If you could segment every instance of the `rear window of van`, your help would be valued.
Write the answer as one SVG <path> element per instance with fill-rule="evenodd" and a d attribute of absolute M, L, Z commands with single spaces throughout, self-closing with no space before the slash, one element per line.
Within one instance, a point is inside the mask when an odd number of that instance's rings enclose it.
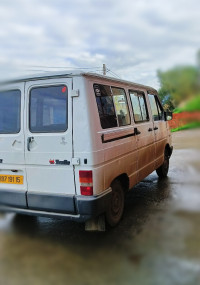
<path fill-rule="evenodd" d="M 67 87 L 64 85 L 60 85 L 56 86 L 49 86 L 32 88 L 30 92 L 29 121 L 30 132 L 42 133 L 63 132 L 67 131 L 68 125 L 68 100 L 67 102 L 68 94 Z"/>
<path fill-rule="evenodd" d="M 8 91 L 0 92 L 0 133 L 2 134 L 6 134 L 19 133 L 20 129 L 20 123 L 21 103 L 21 94 L 20 90 L 10 90 L 12 91 Z"/>

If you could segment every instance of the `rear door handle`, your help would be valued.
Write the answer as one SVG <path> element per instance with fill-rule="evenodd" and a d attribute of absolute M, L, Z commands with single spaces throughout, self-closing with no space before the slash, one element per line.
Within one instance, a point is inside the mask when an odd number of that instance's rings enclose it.
<path fill-rule="evenodd" d="M 148 129 L 149 133 L 150 132 L 154 130 L 151 128 Z"/>
<path fill-rule="evenodd" d="M 158 130 L 158 127 L 154 127 L 154 130 Z"/>
<path fill-rule="evenodd" d="M 134 128 L 134 135 L 138 135 L 142 133 L 136 128 Z"/>
<path fill-rule="evenodd" d="M 28 137 L 27 142 L 27 150 L 30 151 L 30 144 L 34 139 L 34 137 Z"/>

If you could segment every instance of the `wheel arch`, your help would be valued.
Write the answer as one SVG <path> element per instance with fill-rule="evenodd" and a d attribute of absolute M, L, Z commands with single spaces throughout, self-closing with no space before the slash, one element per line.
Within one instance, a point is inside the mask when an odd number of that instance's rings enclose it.
<path fill-rule="evenodd" d="M 127 174 L 125 173 L 122 174 L 118 176 L 114 178 L 116 179 L 113 179 L 113 180 L 111 184 L 111 186 L 113 182 L 116 180 L 119 180 L 125 192 L 129 190 L 129 178 Z"/>
<path fill-rule="evenodd" d="M 169 144 L 166 144 L 165 149 L 165 151 L 169 157 L 171 157 L 172 151 L 172 149 Z"/>

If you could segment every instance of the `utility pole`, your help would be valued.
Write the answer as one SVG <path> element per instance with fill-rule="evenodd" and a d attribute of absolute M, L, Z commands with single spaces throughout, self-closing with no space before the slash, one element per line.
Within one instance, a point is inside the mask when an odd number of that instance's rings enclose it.
<path fill-rule="evenodd" d="M 197 65 L 199 71 L 200 69 L 200 48 L 197 53 Z"/>
<path fill-rule="evenodd" d="M 107 65 L 103 64 L 103 75 L 106 75 L 106 66 Z"/>
<path fill-rule="evenodd" d="M 197 55 L 197 64 L 198 78 L 198 82 L 197 82 L 199 89 L 200 87 L 200 50 L 198 50 Z"/>

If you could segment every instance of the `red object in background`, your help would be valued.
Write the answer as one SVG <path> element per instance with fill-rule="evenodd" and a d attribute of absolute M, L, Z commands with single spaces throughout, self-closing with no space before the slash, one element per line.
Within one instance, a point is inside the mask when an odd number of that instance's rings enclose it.
<path fill-rule="evenodd" d="M 200 122 L 200 112 L 198 111 L 194 112 L 187 112 L 177 113 L 173 114 L 173 117 L 171 121 L 168 121 L 168 122 L 170 129 L 174 129 L 180 127 L 181 127 L 189 123 L 196 122 Z"/>
<path fill-rule="evenodd" d="M 50 165 L 51 164 L 55 164 L 55 161 L 53 160 L 49 160 Z"/>
<path fill-rule="evenodd" d="M 67 89 L 68 88 L 64 87 L 62 89 L 62 93 L 65 93 Z"/>

